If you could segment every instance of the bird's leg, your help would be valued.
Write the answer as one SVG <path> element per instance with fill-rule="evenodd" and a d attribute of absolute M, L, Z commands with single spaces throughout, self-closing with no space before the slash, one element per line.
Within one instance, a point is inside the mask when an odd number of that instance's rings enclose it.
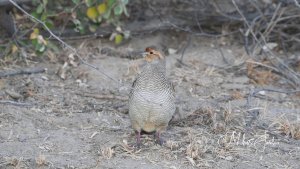
<path fill-rule="evenodd" d="M 136 133 L 136 137 L 137 147 L 140 148 L 141 144 L 141 132 L 139 131 L 134 132 Z"/>
<path fill-rule="evenodd" d="M 155 140 L 157 144 L 162 145 L 163 145 L 164 142 L 165 144 L 165 140 L 160 137 L 160 134 L 162 134 L 158 131 L 156 131 L 155 134 Z"/>

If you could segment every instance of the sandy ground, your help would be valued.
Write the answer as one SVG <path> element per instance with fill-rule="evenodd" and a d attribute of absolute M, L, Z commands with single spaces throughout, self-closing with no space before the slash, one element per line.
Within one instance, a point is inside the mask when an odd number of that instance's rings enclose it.
<path fill-rule="evenodd" d="M 180 65 L 177 61 L 181 56 L 181 52 L 186 43 L 186 38 L 174 34 L 158 33 L 133 39 L 129 42 L 117 48 L 100 40 L 94 40 L 77 43 L 81 52 L 89 62 L 97 66 L 104 72 L 119 83 L 109 79 L 101 73 L 83 64 L 76 65 L 79 61 L 72 61 L 65 52 L 38 63 L 30 63 L 30 67 L 46 67 L 48 72 L 38 74 L 13 76 L 0 79 L 0 100 L 11 100 L 31 104 L 27 106 L 20 106 L 9 104 L 0 104 L 0 168 L 134 168 L 170 168 L 174 169 L 185 168 L 300 168 L 300 129 L 300 100 L 299 95 L 263 91 L 251 97 L 251 102 L 247 104 L 248 94 L 258 88 L 282 88 L 289 89 L 283 79 L 277 76 L 264 85 L 257 85 L 249 76 L 249 68 L 245 62 L 249 59 L 240 45 L 227 42 L 219 48 L 215 40 L 193 37 L 185 53 L 183 61 L 184 65 Z M 124 53 L 131 50 L 140 50 L 153 45 L 165 51 L 176 49 L 178 53 L 167 54 L 167 69 L 170 80 L 174 83 L 177 97 L 178 113 L 176 119 L 170 123 L 168 130 L 162 135 L 168 142 L 162 146 L 154 144 L 153 135 L 143 135 L 141 149 L 134 149 L 135 137 L 129 121 L 127 99 L 131 84 L 139 68 L 140 59 L 130 59 L 108 52 L 100 52 L 104 48 L 110 47 L 119 52 Z M 63 60 L 70 64 L 67 68 L 62 69 Z M 7 66 L 1 69 L 9 70 L 15 68 Z M 18 95 L 13 98 L 12 92 Z"/>

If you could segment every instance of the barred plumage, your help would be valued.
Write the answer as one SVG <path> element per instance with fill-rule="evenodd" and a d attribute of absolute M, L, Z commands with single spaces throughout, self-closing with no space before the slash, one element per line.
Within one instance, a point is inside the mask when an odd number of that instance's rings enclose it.
<path fill-rule="evenodd" d="M 161 139 L 159 138 L 161 131 L 165 130 L 175 111 L 175 97 L 174 90 L 171 83 L 168 80 L 166 76 L 166 70 L 165 59 L 159 52 L 149 48 L 147 48 L 146 51 L 148 53 L 146 57 L 147 63 L 142 69 L 142 71 L 137 77 L 133 84 L 132 90 L 131 90 L 129 98 L 129 114 L 131 121 L 133 129 L 137 132 L 137 140 L 138 146 L 140 143 L 140 131 L 151 132 L 156 132 L 156 136 L 157 140 L 161 143 Z"/>

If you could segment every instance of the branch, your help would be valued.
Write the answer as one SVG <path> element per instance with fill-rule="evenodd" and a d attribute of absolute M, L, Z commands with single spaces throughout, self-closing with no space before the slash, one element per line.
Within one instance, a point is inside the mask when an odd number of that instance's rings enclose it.
<path fill-rule="evenodd" d="M 8 100 L 0 100 L 0 104 L 8 104 L 18 106 L 32 106 L 32 104 L 28 103 L 17 102 Z"/>
<path fill-rule="evenodd" d="M 5 77 L 18 75 L 25 74 L 31 74 L 42 73 L 46 71 L 46 69 L 44 68 L 28 68 L 26 69 L 15 70 L 8 72 L 0 72 L 0 78 Z"/>

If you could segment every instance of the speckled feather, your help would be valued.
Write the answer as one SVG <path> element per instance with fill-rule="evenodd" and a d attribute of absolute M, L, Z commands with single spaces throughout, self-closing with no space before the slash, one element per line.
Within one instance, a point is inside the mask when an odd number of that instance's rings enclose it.
<path fill-rule="evenodd" d="M 133 84 L 132 89 L 130 93 L 129 100 L 129 115 L 131 120 L 132 126 L 137 132 L 144 131 L 149 132 L 165 130 L 175 111 L 175 103 L 174 88 L 168 80 L 166 76 L 166 68 L 164 59 L 155 59 L 147 63 L 142 69 L 142 71 L 137 77 Z"/>

